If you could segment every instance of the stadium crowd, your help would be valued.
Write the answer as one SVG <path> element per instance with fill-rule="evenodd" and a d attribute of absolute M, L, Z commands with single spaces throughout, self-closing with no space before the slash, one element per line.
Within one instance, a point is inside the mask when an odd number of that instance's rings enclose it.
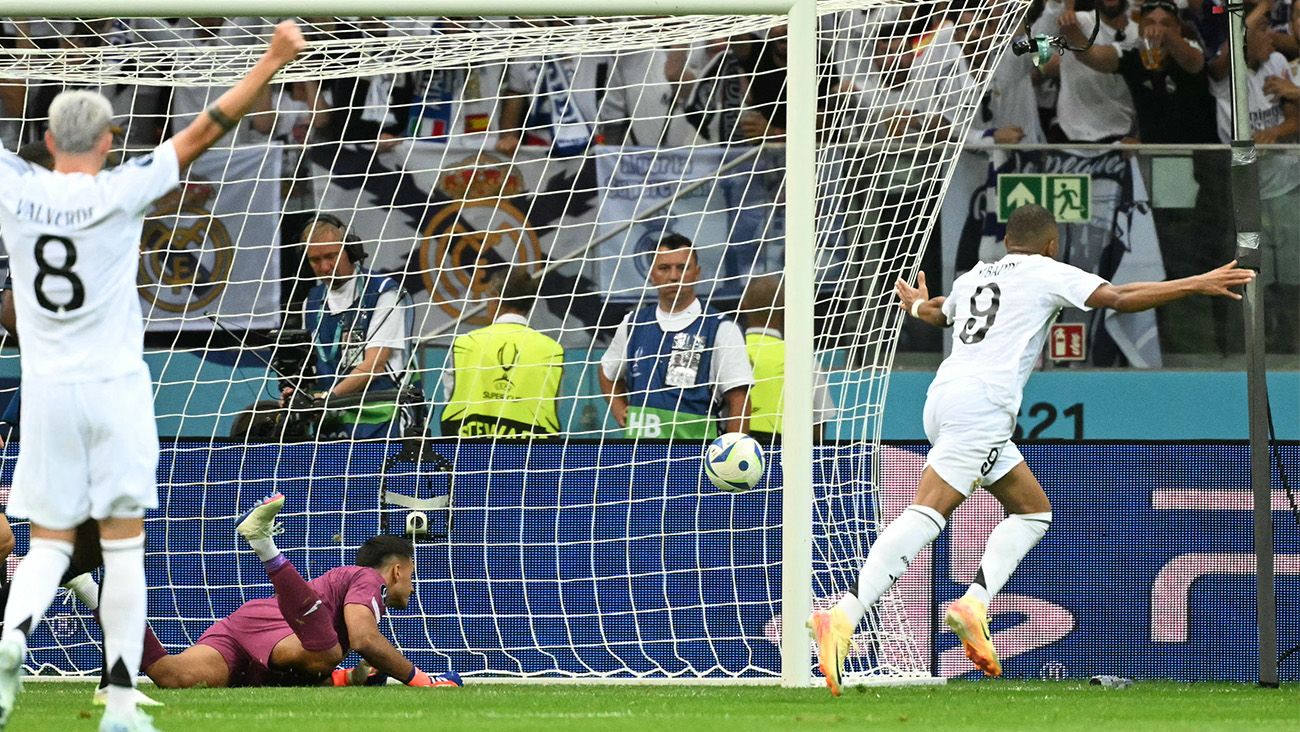
<path fill-rule="evenodd" d="M 282 228 L 285 314 L 313 335 L 318 385 L 284 390 L 285 405 L 301 390 L 317 402 L 369 390 L 388 394 L 387 404 L 347 404 L 348 419 L 327 429 L 338 436 L 380 436 L 400 431 L 401 389 L 420 387 L 409 344 L 417 336 L 408 318 L 390 317 L 406 296 L 393 278 L 368 270 L 342 212 L 324 211 L 307 163 L 317 145 L 339 143 L 383 153 L 410 139 L 457 139 L 509 158 L 525 147 L 567 157 L 596 144 L 670 148 L 713 143 L 780 143 L 785 131 L 785 28 L 725 39 L 698 46 L 633 51 L 603 59 L 577 54 L 404 73 L 271 85 L 233 132 L 231 145 L 284 145 Z M 1030 56 L 1003 55 L 967 136 L 967 145 L 1094 144 L 1215 145 L 1231 141 L 1226 18 L 1214 0 L 1037 0 L 1026 19 L 1033 32 L 1060 36 L 1084 51 L 1063 53 L 1036 67 Z M 684 402 L 700 415 L 725 410 L 731 427 L 780 432 L 759 410 L 775 408 L 773 386 L 755 385 L 755 373 L 780 362 L 779 290 L 756 278 L 736 320 L 691 296 L 678 303 L 665 291 L 701 274 L 691 243 L 668 236 L 657 250 L 650 277 L 660 299 L 601 333 L 601 384 L 616 420 L 632 433 L 658 437 Z M 951 122 L 942 115 L 976 70 L 1000 49 L 963 0 L 921 12 L 901 4 L 823 17 L 821 135 L 833 135 L 846 99 L 868 97 L 883 114 L 869 122 L 877 139 L 952 140 Z M 560 430 L 551 399 L 558 388 L 556 341 L 527 327 L 538 284 L 500 271 L 493 273 L 493 325 L 458 338 L 442 385 L 444 434 L 550 434 Z M 1294 143 L 1300 133 L 1300 17 L 1289 0 L 1247 0 L 1250 124 L 1257 143 Z M 213 17 L 79 21 L 6 20 L 0 28 L 0 44 L 13 48 L 103 46 L 145 41 L 164 47 L 257 44 L 267 19 Z M 1272 350 L 1294 352 L 1300 342 L 1300 170 L 1290 152 L 1269 152 L 1261 160 L 1261 188 Z M 1165 273 L 1171 278 L 1202 271 L 1232 258 L 1233 240 L 1226 219 L 1228 152 L 1201 149 L 1191 155 L 1198 191 L 1195 209 L 1154 211 Z M 112 85 L 99 88 L 113 104 L 120 139 L 127 149 L 146 149 L 202 112 L 224 90 L 176 78 L 172 85 Z M 361 39 L 374 35 L 446 35 L 526 21 L 508 18 L 407 20 L 306 18 L 307 39 Z M 65 84 L 0 83 L 0 138 L 10 150 L 40 139 L 51 99 Z M 663 379 L 699 386 L 700 393 L 628 409 L 626 390 L 650 390 Z M 1241 348 L 1231 309 L 1218 303 L 1200 329 L 1216 333 L 1216 350 L 1225 354 Z M 913 212 L 905 186 L 880 215 L 888 226 L 908 226 Z M 627 358 L 630 340 L 655 353 L 664 365 L 641 369 Z M 922 264 L 936 290 L 945 281 L 934 242 Z M 484 403 L 507 388 L 528 392 L 505 412 Z M 489 360 L 502 370 L 496 379 L 484 375 Z M 819 414 L 835 408 L 819 396 Z"/>

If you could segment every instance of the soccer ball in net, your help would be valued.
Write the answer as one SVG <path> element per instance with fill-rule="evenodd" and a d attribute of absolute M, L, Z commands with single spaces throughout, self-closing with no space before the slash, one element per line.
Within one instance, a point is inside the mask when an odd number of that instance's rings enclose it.
<path fill-rule="evenodd" d="M 727 433 L 714 440 L 707 449 L 704 462 L 704 472 L 711 482 L 722 491 L 739 492 L 751 489 L 761 480 L 765 468 L 763 452 L 759 443 L 751 437 L 742 433 Z"/>

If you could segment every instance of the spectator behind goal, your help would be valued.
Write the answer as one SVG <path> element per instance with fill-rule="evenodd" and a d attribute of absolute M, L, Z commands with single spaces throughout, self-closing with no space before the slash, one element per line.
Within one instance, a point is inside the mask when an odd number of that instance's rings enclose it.
<path fill-rule="evenodd" d="M 496 293 L 488 308 L 491 325 L 459 336 L 454 340 L 443 382 L 448 403 L 441 420 L 443 436 L 510 438 L 532 438 L 556 435 L 560 431 L 557 402 L 562 375 L 564 355 L 562 346 L 552 338 L 530 327 L 527 318 L 537 299 L 539 282 L 520 267 L 490 282 Z"/>
<path fill-rule="evenodd" d="M 754 382 L 741 331 L 732 319 L 702 305 L 694 291 L 700 275 L 699 259 L 690 240 L 679 234 L 668 234 L 657 244 L 648 278 L 657 292 L 657 303 L 635 309 L 622 321 L 601 360 L 599 378 L 614 418 L 628 438 L 711 439 L 717 436 L 717 423 L 722 422 L 724 432 L 747 432 L 750 413 L 749 392 Z"/>
<path fill-rule="evenodd" d="M 740 302 L 747 326 L 744 333 L 747 354 L 753 367 L 754 385 L 750 390 L 751 414 L 750 435 L 766 446 L 780 438 L 782 431 L 784 376 L 785 372 L 784 309 L 784 293 L 781 275 L 769 275 L 751 279 Z M 830 397 L 826 378 L 819 368 L 815 368 L 813 399 L 814 418 L 813 437 L 818 442 L 823 438 L 823 424 L 834 418 L 836 408 Z"/>
<path fill-rule="evenodd" d="M 396 278 L 370 271 L 361 264 L 367 255 L 360 240 L 352 236 L 343 220 L 322 212 L 302 232 L 308 261 L 318 281 L 304 302 L 303 317 L 304 328 L 311 336 L 315 354 L 318 393 L 312 396 L 323 401 L 326 411 L 317 436 L 335 439 L 401 438 L 405 431 L 423 429 L 420 418 L 409 411 L 410 402 L 396 394 L 419 386 L 419 373 L 410 367 L 408 342 L 415 327 L 409 301 Z M 331 409 L 328 401 L 341 397 L 363 397 L 366 401 L 349 407 Z M 291 404 L 292 388 L 281 392 L 286 405 Z"/>

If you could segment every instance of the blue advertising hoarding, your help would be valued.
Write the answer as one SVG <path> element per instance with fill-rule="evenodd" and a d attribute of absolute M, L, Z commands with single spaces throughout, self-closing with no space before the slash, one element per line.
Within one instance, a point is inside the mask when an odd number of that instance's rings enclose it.
<path fill-rule="evenodd" d="M 451 475 L 389 460 L 382 446 L 177 443 L 167 446 L 159 473 L 162 510 L 149 518 L 150 618 L 162 641 L 175 651 L 193 642 L 209 624 L 246 600 L 272 594 L 261 565 L 233 533 L 235 515 L 277 489 L 289 495 L 281 546 L 309 578 L 351 560 L 355 547 L 386 524 L 394 533 L 404 526 L 406 508 L 380 506 L 380 474 L 390 492 L 431 500 L 452 490 L 450 527 L 445 511 L 431 511 L 431 535 L 417 543 L 417 592 L 409 609 L 391 614 L 390 635 L 424 668 L 472 674 L 765 677 L 779 674 L 780 524 L 779 455 L 761 487 L 742 495 L 722 494 L 701 481 L 698 446 L 632 443 L 439 444 L 436 449 L 453 463 Z M 994 636 L 1010 678 L 1066 678 L 1108 673 L 1147 678 L 1252 680 L 1257 661 L 1251 516 L 1246 446 L 1239 443 L 1154 444 L 1040 443 L 1022 449 L 1054 503 L 1054 526 L 992 604 Z M 908 618 L 928 619 L 932 596 L 941 604 L 959 596 L 976 571 L 985 538 L 1003 515 L 989 495 L 979 493 L 955 515 L 933 550 L 914 562 L 901 602 Z M 65 671 L 98 667 L 95 626 L 75 604 L 55 604 L 51 620 L 32 637 L 38 664 Z M 1274 486 L 1281 648 L 1300 646 L 1300 531 L 1281 483 Z M 924 444 L 883 446 L 879 481 L 886 518 L 907 502 L 923 461 Z M 924 659 L 934 650 L 934 672 L 947 677 L 971 673 L 954 636 L 921 620 L 908 626 Z M 818 479 L 827 485 L 865 465 L 862 445 L 819 448 Z M 822 601 L 834 600 L 853 573 L 819 573 Z M 1290 475 L 1300 475 L 1300 446 L 1285 444 L 1280 453 Z M 1300 653 L 1282 664 L 1283 679 L 1300 679 Z M 818 526 L 814 533 L 834 536 L 843 526 Z M 827 554 L 826 540 L 819 540 L 815 556 Z"/>

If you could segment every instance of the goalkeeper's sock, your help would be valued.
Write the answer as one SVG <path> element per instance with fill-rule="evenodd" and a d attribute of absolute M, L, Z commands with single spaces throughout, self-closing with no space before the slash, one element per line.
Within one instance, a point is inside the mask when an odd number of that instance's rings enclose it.
<path fill-rule="evenodd" d="M 18 565 L 10 584 L 10 595 L 4 618 L 4 640 L 17 637 L 25 647 L 28 635 L 42 617 L 55 597 L 58 587 L 58 579 L 69 565 L 72 552 L 72 544 L 64 541 L 42 538 L 32 538 L 28 552 Z"/>
<path fill-rule="evenodd" d="M 283 617 L 307 651 L 325 651 L 339 644 L 330 613 L 323 608 L 323 604 L 316 592 L 302 577 L 290 562 L 282 561 L 273 568 L 268 561 L 268 575 L 274 588 L 278 605 Z"/>
<path fill-rule="evenodd" d="M 247 539 L 248 544 L 255 552 L 261 561 L 268 564 L 274 561 L 278 558 L 286 561 L 275 543 L 274 538 L 269 537 Z M 268 572 L 271 569 L 268 565 Z"/>
<path fill-rule="evenodd" d="M 143 653 L 140 668 L 143 671 L 147 671 L 153 664 L 169 655 L 167 651 L 150 627 L 146 624 L 143 636 Z"/>
<path fill-rule="evenodd" d="M 1003 588 L 1014 570 L 1032 548 L 1040 541 L 1050 526 L 1052 518 L 1051 512 L 1026 514 L 1012 514 L 998 524 L 990 535 L 975 579 L 964 596 L 975 598 L 987 607 L 993 595 Z"/>
<path fill-rule="evenodd" d="M 946 524 L 946 519 L 933 508 L 912 504 L 882 532 L 872 546 L 860 572 L 856 592 L 847 593 L 836 606 L 856 625 L 863 618 L 869 608 L 876 603 L 904 572 L 914 557 L 937 537 Z"/>
<path fill-rule="evenodd" d="M 104 635 L 108 688 L 107 713 L 114 716 L 129 716 L 135 713 L 136 697 L 133 692 L 141 661 L 146 612 L 146 582 L 144 566 L 144 534 L 124 539 L 101 539 L 104 561 L 104 591 L 99 612 Z"/>

